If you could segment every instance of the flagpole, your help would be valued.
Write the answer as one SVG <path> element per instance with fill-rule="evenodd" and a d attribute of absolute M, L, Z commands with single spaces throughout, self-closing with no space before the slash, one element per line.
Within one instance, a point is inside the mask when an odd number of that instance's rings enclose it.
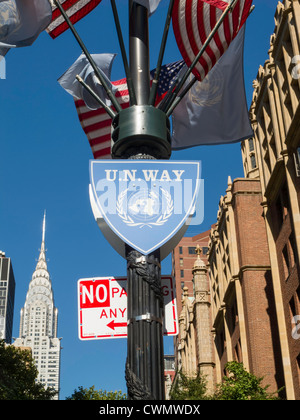
<path fill-rule="evenodd" d="M 205 51 L 207 47 L 213 38 L 215 34 L 223 22 L 227 15 L 230 13 L 237 2 L 237 0 L 231 0 L 231 1 L 226 8 L 222 14 L 211 32 L 202 46 L 202 47 L 194 59 L 192 63 L 185 73 L 181 78 L 182 79 L 177 78 L 174 88 L 171 89 L 166 96 L 164 103 L 159 105 L 159 109 L 162 109 L 165 113 L 169 113 L 168 112 L 173 103 L 183 86 L 186 81 L 199 61 L 199 60 Z"/>
<path fill-rule="evenodd" d="M 105 103 L 91 88 L 90 86 L 86 84 L 82 78 L 78 75 L 76 75 L 76 78 L 81 85 L 85 88 L 104 109 L 111 118 L 113 119 L 116 115 L 112 109 L 108 106 Z"/>
<path fill-rule="evenodd" d="M 122 109 L 115 96 L 105 79 L 102 75 L 90 54 L 84 44 L 74 27 L 65 11 L 61 5 L 58 0 L 53 0 L 55 4 L 60 11 L 65 20 L 79 45 L 87 58 L 100 82 L 105 90 L 108 96 L 111 101 L 117 112 L 120 112 Z"/>
<path fill-rule="evenodd" d="M 174 110 L 184 97 L 186 94 L 198 80 L 195 76 L 194 77 L 189 83 L 182 91 L 179 96 L 178 96 L 174 99 L 172 103 L 168 102 L 169 104 L 168 106 L 166 105 L 168 100 L 167 95 L 166 96 L 165 101 L 162 101 L 161 105 L 162 109 L 166 109 L 166 116 L 169 118 Z M 237 1 L 233 0 L 232 4 L 228 6 L 232 11 Z M 254 11 L 255 7 L 253 4 L 250 9 L 249 15 Z M 176 88 L 176 84 L 180 81 L 177 80 L 175 83 Z M 172 92 L 171 90 L 167 93 L 169 94 Z"/>
<path fill-rule="evenodd" d="M 183 90 L 180 94 L 180 95 L 176 97 L 176 98 L 170 106 L 166 112 L 166 116 L 169 117 L 170 117 L 172 113 L 177 106 L 188 92 L 198 80 L 195 76 L 194 76 L 192 80 L 189 83 Z"/>
<path fill-rule="evenodd" d="M 124 68 L 126 76 L 127 83 L 130 99 L 130 104 L 132 105 L 136 105 L 136 99 L 135 90 L 133 84 L 131 73 L 129 68 L 127 56 L 120 24 L 118 13 L 116 5 L 115 0 L 111 0 L 111 5 L 114 17 L 116 29 L 119 41 Z"/>
<path fill-rule="evenodd" d="M 153 105 L 155 104 L 155 100 L 158 87 L 160 73 L 161 71 L 161 67 L 165 50 L 167 40 L 172 14 L 173 9 L 175 0 L 170 0 L 169 6 L 166 19 L 161 45 L 159 54 L 156 68 L 152 84 L 150 92 L 149 105 Z"/>

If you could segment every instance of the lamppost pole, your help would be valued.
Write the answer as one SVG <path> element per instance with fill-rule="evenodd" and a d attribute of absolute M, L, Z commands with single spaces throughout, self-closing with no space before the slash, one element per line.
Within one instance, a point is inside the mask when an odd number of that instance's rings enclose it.
<path fill-rule="evenodd" d="M 149 51 L 149 45 L 148 12 L 147 8 L 130 0 L 129 3 L 129 52 L 130 70 L 136 94 L 137 105 L 146 105 L 148 102 L 150 90 L 150 74 Z"/>
<path fill-rule="evenodd" d="M 129 399 L 136 400 L 148 400 L 152 399 L 161 400 L 165 399 L 164 384 L 163 319 L 163 301 L 161 287 L 161 275 L 160 254 L 159 250 L 149 255 L 145 256 L 127 245 L 126 249 L 127 269 L 127 290 L 128 300 L 127 305 L 128 315 L 126 377 Z M 131 122 L 132 126 L 139 127 L 142 118 L 142 125 L 141 130 L 147 131 L 147 126 L 151 123 L 151 116 L 148 104 L 150 92 L 149 51 L 148 9 L 130 0 L 129 5 L 129 48 L 130 70 L 136 95 L 136 106 L 132 107 Z M 139 129 L 133 136 L 133 142 L 131 148 L 124 150 L 125 157 L 131 159 L 159 159 L 159 150 L 155 145 L 156 141 L 155 136 L 151 140 L 151 133 L 147 137 L 146 145 L 143 136 L 139 136 Z M 160 124 L 159 120 L 152 120 L 153 124 Z"/>

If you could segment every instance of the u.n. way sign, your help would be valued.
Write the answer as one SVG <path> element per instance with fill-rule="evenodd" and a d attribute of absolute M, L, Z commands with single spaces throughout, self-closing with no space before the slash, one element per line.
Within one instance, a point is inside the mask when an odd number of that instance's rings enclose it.
<path fill-rule="evenodd" d="M 82 340 L 87 340 L 117 338 L 127 337 L 127 278 L 121 277 L 100 277 L 98 278 L 87 278 L 78 280 L 78 316 L 79 338 Z M 162 276 L 161 281 L 165 307 L 163 326 L 164 335 L 178 335 L 178 324 L 176 302 L 175 283 L 172 276 Z"/>

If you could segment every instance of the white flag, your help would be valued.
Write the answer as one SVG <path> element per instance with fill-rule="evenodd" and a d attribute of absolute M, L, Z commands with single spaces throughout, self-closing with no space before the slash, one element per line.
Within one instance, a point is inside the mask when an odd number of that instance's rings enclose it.
<path fill-rule="evenodd" d="M 225 53 L 215 65 L 202 82 L 197 81 L 175 109 L 172 115 L 173 128 L 172 137 L 172 149 L 181 149 L 201 145 L 211 145 L 238 142 L 254 135 L 250 124 L 246 99 L 244 83 L 243 58 L 243 51 L 245 31 L 245 25 L 233 41 L 228 49 Z"/>
<path fill-rule="evenodd" d="M 149 16 L 151 16 L 156 10 L 161 0 L 133 0 L 137 3 L 147 8 L 149 12 Z"/>
<path fill-rule="evenodd" d="M 111 105 L 110 101 L 107 96 L 106 92 L 97 77 L 85 54 L 81 54 L 79 58 L 75 62 L 58 80 L 59 84 L 70 94 L 76 99 L 82 99 L 88 108 L 93 109 L 100 108 L 100 104 L 93 97 L 79 82 L 76 78 L 78 74 L 84 81 L 107 105 Z M 92 54 L 91 56 L 106 82 L 114 92 L 116 89 L 112 84 L 110 80 L 111 70 L 112 64 L 116 54 Z"/>
<path fill-rule="evenodd" d="M 0 0 L 0 49 L 1 55 L 5 55 L 9 48 L 29 46 L 35 41 L 38 36 L 49 24 L 52 18 L 52 9 L 49 0 Z"/>

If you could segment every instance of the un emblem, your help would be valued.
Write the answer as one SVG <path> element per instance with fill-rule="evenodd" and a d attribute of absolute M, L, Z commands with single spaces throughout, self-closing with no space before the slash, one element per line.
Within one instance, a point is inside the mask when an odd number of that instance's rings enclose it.
<path fill-rule="evenodd" d="M 116 207 L 119 217 L 128 225 L 134 227 L 142 227 L 146 226 L 150 227 L 163 225 L 171 216 L 174 210 L 174 206 L 171 194 L 166 190 L 161 187 L 158 193 L 152 190 L 150 191 L 146 188 L 131 193 L 127 200 L 127 211 L 125 211 L 124 201 L 127 195 L 128 189 L 126 189 L 119 194 Z"/>
<path fill-rule="evenodd" d="M 145 255 L 167 244 L 174 247 L 174 238 L 179 241 L 184 233 L 183 227 L 188 225 L 188 221 L 194 211 L 195 204 L 200 185 L 200 162 L 182 162 L 142 160 L 91 160 L 90 165 L 90 198 L 93 211 L 99 226 L 106 237 L 115 249 L 123 255 L 120 251 L 121 245 L 117 238 Z"/>

